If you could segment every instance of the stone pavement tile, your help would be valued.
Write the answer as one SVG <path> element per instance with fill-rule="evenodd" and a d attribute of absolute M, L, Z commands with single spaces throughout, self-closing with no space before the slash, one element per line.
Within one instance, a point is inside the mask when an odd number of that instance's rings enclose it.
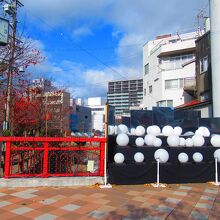
<path fill-rule="evenodd" d="M 27 199 L 17 197 L 13 197 L 7 200 L 10 201 L 12 203 L 18 203 L 23 202 L 25 202 L 23 201 Z"/>
<path fill-rule="evenodd" d="M 49 205 L 54 203 L 58 201 L 50 198 L 46 199 L 45 199 L 39 202 L 42 203 L 44 205 Z"/>
<path fill-rule="evenodd" d="M 218 194 L 218 189 L 214 188 L 206 188 L 204 192 L 214 194 Z"/>
<path fill-rule="evenodd" d="M 59 207 L 63 206 L 67 204 L 71 204 L 72 203 L 76 205 L 80 205 L 79 206 L 87 204 L 87 203 L 84 202 L 86 201 L 75 200 L 71 198 L 63 198 L 65 199 L 61 199 L 52 205 L 55 207 Z"/>
<path fill-rule="evenodd" d="M 58 200 L 56 201 L 63 199 L 67 197 L 62 195 L 57 195 L 50 198 L 56 200 Z"/>
<path fill-rule="evenodd" d="M 92 217 L 99 219 L 103 218 L 106 214 L 106 212 L 104 212 L 97 210 L 95 210 L 87 214 L 87 216 Z"/>
<path fill-rule="evenodd" d="M 200 212 L 194 211 L 192 211 L 188 218 L 189 219 L 204 220 L 208 220 L 208 215 L 206 215 Z"/>
<path fill-rule="evenodd" d="M 12 218 L 18 215 L 15 214 L 10 212 L 2 212 L 4 213 L 0 213 L 0 219 L 4 220 Z"/>
<path fill-rule="evenodd" d="M 94 193 L 89 196 L 92 198 L 101 198 L 106 197 L 106 194 L 102 193 Z"/>
<path fill-rule="evenodd" d="M 73 212 L 68 212 L 68 213 L 61 216 L 62 218 L 66 219 L 75 220 L 76 218 L 76 220 L 80 219 L 83 215 Z"/>
<path fill-rule="evenodd" d="M 18 208 L 10 210 L 12 212 L 18 215 L 22 215 L 33 210 L 32 208 L 26 207 L 21 207 L 19 208 Z"/>
<path fill-rule="evenodd" d="M 111 201 L 107 199 L 97 199 L 92 202 L 98 204 L 104 204 L 102 205 L 107 204 Z"/>
<path fill-rule="evenodd" d="M 10 220 L 30 220 L 33 218 L 29 218 L 25 216 L 21 216 L 17 215 L 17 216 L 10 218 Z"/>
<path fill-rule="evenodd" d="M 15 204 L 11 204 L 6 206 L 0 207 L 6 211 L 11 211 L 9 210 L 15 209 L 21 207 L 20 205 Z"/>
<path fill-rule="evenodd" d="M 41 212 L 36 210 L 33 210 L 27 213 L 25 213 L 25 216 L 28 218 L 34 219 L 35 218 L 43 214 L 45 214 Z"/>
<path fill-rule="evenodd" d="M 13 204 L 11 202 L 7 201 L 0 201 L 0 208 L 3 207 Z"/>
<path fill-rule="evenodd" d="M 57 208 L 51 205 L 52 206 L 48 205 L 46 206 L 44 205 L 36 209 L 37 210 L 43 213 L 47 213 L 53 210 L 57 209 Z"/>
<path fill-rule="evenodd" d="M 62 209 L 56 208 L 58 209 L 55 209 L 51 211 L 48 212 L 48 214 L 50 214 L 58 216 L 62 216 L 66 214 L 71 212 L 71 213 L 73 212 Z"/>
<path fill-rule="evenodd" d="M 209 218 L 207 219 L 212 220 L 219 220 L 219 214 L 217 214 L 211 213 L 210 215 L 209 213 Z"/>
<path fill-rule="evenodd" d="M 103 205 L 98 208 L 96 209 L 103 212 L 111 212 L 117 209 L 117 207 L 107 205 Z"/>
<path fill-rule="evenodd" d="M 131 190 L 127 192 L 126 195 L 137 196 L 142 195 L 142 192 L 140 192 Z"/>
<path fill-rule="evenodd" d="M 35 220 L 53 220 L 57 218 L 57 216 L 50 214 L 46 214 L 48 213 L 41 215 L 35 218 Z"/>
<path fill-rule="evenodd" d="M 202 200 L 214 201 L 215 199 L 215 197 L 204 195 L 203 195 L 199 198 Z"/>
<path fill-rule="evenodd" d="M 176 199 L 171 197 L 168 197 L 165 201 L 169 203 L 178 204 L 181 200 L 180 199 Z"/>
<path fill-rule="evenodd" d="M 0 193 L 0 197 L 5 196 L 8 194 L 1 192 Z"/>
<path fill-rule="evenodd" d="M 100 205 L 92 203 L 90 204 L 88 204 L 79 208 L 73 211 L 76 213 L 81 214 L 85 214 L 94 210 L 98 209 L 100 206 Z"/>
<path fill-rule="evenodd" d="M 188 218 L 189 213 L 188 213 L 181 211 L 177 211 L 175 210 L 169 214 L 166 219 L 167 220 L 179 220 L 177 219 L 181 220 L 184 220 Z"/>
<path fill-rule="evenodd" d="M 195 207 L 198 208 L 207 209 L 211 209 L 212 207 L 213 206 L 206 203 L 202 203 L 198 202 Z"/>
<path fill-rule="evenodd" d="M 15 192 L 17 193 L 10 194 L 16 197 L 18 197 L 24 199 L 29 199 L 35 197 L 36 197 L 36 195 L 28 193 L 19 192 Z"/>
<path fill-rule="evenodd" d="M 67 205 L 60 207 L 62 209 L 68 211 L 73 211 L 81 207 L 82 206 L 80 206 L 73 204 L 67 204 Z"/>
<path fill-rule="evenodd" d="M 32 204 L 28 204 L 28 208 L 29 207 L 33 209 L 37 209 L 45 205 L 39 202 L 33 202 Z"/>
<path fill-rule="evenodd" d="M 176 195 L 183 196 L 187 196 L 187 192 L 183 191 L 174 191 L 173 194 Z"/>
<path fill-rule="evenodd" d="M 142 202 L 146 202 L 147 201 L 146 197 L 140 196 L 135 196 L 137 197 L 133 197 L 132 200 Z"/>
<path fill-rule="evenodd" d="M 192 190 L 192 187 L 190 186 L 185 186 L 183 185 L 179 187 L 179 189 L 186 190 Z"/>

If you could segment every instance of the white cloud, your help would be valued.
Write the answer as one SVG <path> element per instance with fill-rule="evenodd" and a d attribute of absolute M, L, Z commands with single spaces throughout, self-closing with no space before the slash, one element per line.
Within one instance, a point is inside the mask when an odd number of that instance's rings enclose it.
<path fill-rule="evenodd" d="M 73 36 L 74 38 L 78 38 L 82 36 L 88 35 L 92 35 L 92 32 L 90 28 L 86 26 L 81 26 L 83 27 L 76 28 L 73 32 Z"/>

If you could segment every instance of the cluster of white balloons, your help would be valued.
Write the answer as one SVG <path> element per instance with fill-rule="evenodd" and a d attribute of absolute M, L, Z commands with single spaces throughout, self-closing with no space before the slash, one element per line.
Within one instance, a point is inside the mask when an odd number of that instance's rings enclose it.
<path fill-rule="evenodd" d="M 169 153 L 164 149 L 157 149 L 159 150 L 155 151 L 154 156 L 155 160 L 159 160 L 160 163 L 166 163 L 169 159 Z M 125 160 L 125 158 L 123 154 L 121 153 L 117 153 L 114 155 L 114 159 L 115 163 L 120 164 L 124 162 Z M 187 163 L 189 160 L 189 156 L 185 153 L 183 152 L 178 155 L 178 159 L 180 163 Z M 203 155 L 199 152 L 195 152 L 192 157 L 193 161 L 197 163 L 199 163 L 203 161 Z M 134 160 L 136 163 L 140 163 L 144 161 L 144 154 L 140 152 L 138 152 L 134 154 Z M 220 162 L 220 149 L 219 149 L 214 152 L 214 158 L 217 158 L 218 162 Z"/>
<path fill-rule="evenodd" d="M 162 146 L 162 140 L 158 136 L 167 136 L 167 144 L 171 147 L 179 147 L 177 146 L 186 147 L 202 147 L 205 143 L 205 137 L 209 137 L 211 135 L 209 129 L 205 127 L 201 126 L 194 132 L 189 131 L 182 135 L 182 128 L 178 126 L 174 127 L 168 125 L 164 126 L 161 131 L 159 126 L 156 125 L 148 126 L 146 130 L 143 126 L 138 126 L 135 128 L 131 128 L 129 133 L 128 126 L 121 124 L 117 126 L 109 126 L 108 129 L 109 134 L 112 135 L 117 134 L 116 143 L 120 146 L 127 146 L 129 143 L 129 135 L 138 136 L 135 141 L 136 146 L 141 147 L 145 145 L 158 147 Z M 216 147 L 220 147 L 220 135 L 213 134 L 211 138 L 211 142 L 212 146 Z"/>

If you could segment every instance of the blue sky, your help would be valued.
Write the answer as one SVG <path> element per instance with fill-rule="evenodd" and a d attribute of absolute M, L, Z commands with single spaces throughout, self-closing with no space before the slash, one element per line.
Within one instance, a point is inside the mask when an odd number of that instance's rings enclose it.
<path fill-rule="evenodd" d="M 31 70 L 34 77 L 45 77 L 52 80 L 56 86 L 69 90 L 73 97 L 83 97 L 106 96 L 107 84 L 109 80 L 131 79 L 142 76 L 142 48 L 143 44 L 159 35 L 170 33 L 174 34 L 178 32 L 182 33 L 196 30 L 196 15 L 201 8 L 208 13 L 208 0 L 110 0 L 20 0 L 25 6 L 19 10 L 19 29 L 24 31 L 25 37 L 31 38 L 34 42 L 36 47 L 40 49 L 47 58 L 45 62 L 36 66 Z"/>

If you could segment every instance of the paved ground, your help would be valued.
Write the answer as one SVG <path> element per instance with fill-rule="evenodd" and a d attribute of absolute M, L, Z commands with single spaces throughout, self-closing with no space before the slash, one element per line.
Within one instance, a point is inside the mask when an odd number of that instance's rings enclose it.
<path fill-rule="evenodd" d="M 94 186 L 88 187 L 69 187 L 59 188 L 51 187 L 29 188 L 6 188 L 0 189 L 0 220 L 11 219 L 21 220 L 30 219 L 44 220 L 55 219 L 93 219 L 118 220 L 116 219 L 129 220 L 138 219 L 149 220 L 172 219 L 176 220 L 187 219 L 220 219 L 220 192 L 219 188 L 208 183 L 206 184 L 197 184 L 169 185 L 165 188 L 154 188 L 148 185 L 113 186 L 113 189 L 101 189 Z"/>

